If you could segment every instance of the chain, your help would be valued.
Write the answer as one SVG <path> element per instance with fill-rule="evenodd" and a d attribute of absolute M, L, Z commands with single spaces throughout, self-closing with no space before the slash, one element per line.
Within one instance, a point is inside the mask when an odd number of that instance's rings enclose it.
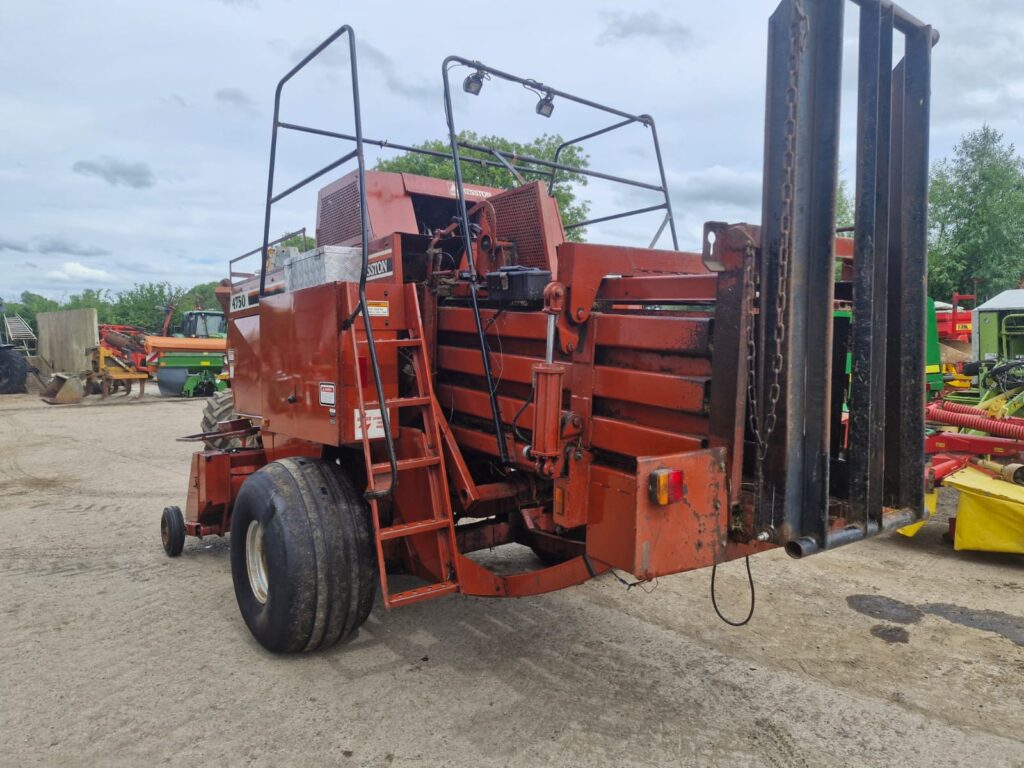
<path fill-rule="evenodd" d="M 762 457 L 765 440 L 760 431 L 760 411 L 757 398 L 757 350 L 754 317 L 756 296 L 759 282 L 755 265 L 755 248 L 748 244 L 744 254 L 744 287 L 745 301 L 744 312 L 747 319 L 746 339 L 747 351 L 747 398 L 749 405 L 749 414 L 750 425 L 757 445 L 759 461 Z"/>
<path fill-rule="evenodd" d="M 793 0 L 793 18 L 791 29 L 786 96 L 786 119 L 784 127 L 784 140 L 782 206 L 779 228 L 778 280 L 776 287 L 775 324 L 773 335 L 774 348 L 770 369 L 771 378 L 767 398 L 767 409 L 762 422 L 756 398 L 756 346 L 753 323 L 753 302 L 757 287 L 752 258 L 748 258 L 748 398 L 751 404 L 751 425 L 758 447 L 758 462 L 763 461 L 767 452 L 768 441 L 777 423 L 777 408 L 781 393 L 781 374 L 784 364 L 783 349 L 787 331 L 785 318 L 788 305 L 787 285 L 792 244 L 792 225 L 794 213 L 794 194 L 796 170 L 795 160 L 796 150 L 797 104 L 800 58 L 806 47 L 808 19 L 801 0 Z"/>

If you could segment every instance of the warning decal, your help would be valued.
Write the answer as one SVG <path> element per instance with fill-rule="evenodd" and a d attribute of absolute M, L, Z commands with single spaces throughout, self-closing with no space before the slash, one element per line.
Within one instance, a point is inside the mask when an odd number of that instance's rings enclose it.
<path fill-rule="evenodd" d="M 319 385 L 319 404 L 323 406 L 331 407 L 336 405 L 336 384 L 332 382 L 321 382 Z"/>
<path fill-rule="evenodd" d="M 367 301 L 367 306 L 368 312 L 371 317 L 389 317 L 389 301 Z"/>
<path fill-rule="evenodd" d="M 359 410 L 357 407 L 353 412 L 353 421 L 354 425 L 355 439 L 363 439 L 364 428 L 369 439 L 382 438 L 385 436 L 382 413 L 379 409 L 371 409 L 366 411 L 365 423 L 361 420 Z"/>

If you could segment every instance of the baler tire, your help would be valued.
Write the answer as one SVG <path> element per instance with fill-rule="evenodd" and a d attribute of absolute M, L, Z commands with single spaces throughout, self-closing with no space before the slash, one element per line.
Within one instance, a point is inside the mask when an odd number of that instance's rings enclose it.
<path fill-rule="evenodd" d="M 0 394 L 18 394 L 26 391 L 26 381 L 28 374 L 28 363 L 24 355 L 13 348 L 0 348 Z"/>
<path fill-rule="evenodd" d="M 207 433 L 216 431 L 218 422 L 230 420 L 234 414 L 234 397 L 231 389 L 224 389 L 209 397 L 204 408 L 201 424 L 201 432 Z M 205 439 L 204 444 L 207 450 L 225 450 L 241 447 L 241 440 L 236 437 L 215 437 Z"/>
<path fill-rule="evenodd" d="M 177 557 L 182 553 L 186 536 L 184 519 L 180 508 L 176 506 L 164 507 L 161 519 L 161 539 L 165 553 L 170 557 Z"/>
<path fill-rule="evenodd" d="M 236 598 L 243 619 L 258 642 L 267 650 L 278 653 L 306 652 L 326 648 L 352 637 L 370 614 L 376 592 L 377 562 L 371 514 L 366 502 L 336 464 L 313 458 L 297 457 L 274 461 L 247 477 L 234 503 L 231 524 L 231 566 Z"/>

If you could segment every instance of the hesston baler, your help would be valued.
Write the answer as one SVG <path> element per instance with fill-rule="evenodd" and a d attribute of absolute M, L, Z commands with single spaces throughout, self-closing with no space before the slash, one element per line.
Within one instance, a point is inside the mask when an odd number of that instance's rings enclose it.
<path fill-rule="evenodd" d="M 654 122 L 457 56 L 442 65 L 451 151 L 454 182 L 364 170 L 364 146 L 416 149 L 362 136 L 353 30 L 341 27 L 285 76 L 277 87 L 264 233 L 268 245 L 272 203 L 348 161 L 358 168 L 319 192 L 317 252 L 277 264 L 265 246 L 261 270 L 233 273 L 220 298 L 229 308 L 229 362 L 238 418 L 220 425 L 220 434 L 244 438 L 247 447 L 194 454 L 186 511 L 165 509 L 161 530 L 168 554 L 179 554 L 185 537 L 231 534 L 231 569 L 241 613 L 259 642 L 274 651 L 310 651 L 351 635 L 367 617 L 379 587 L 389 609 L 453 593 L 509 598 L 550 592 L 619 568 L 642 580 L 714 565 L 780 545 L 797 558 L 912 523 L 924 517 L 924 347 L 927 150 L 932 29 L 888 2 L 861 0 L 853 281 L 834 284 L 835 202 L 844 3 L 831 0 L 783 0 L 770 22 L 763 214 L 761 226 L 707 223 L 701 253 L 568 242 L 551 191 L 566 170 L 651 190 L 662 203 L 584 223 L 658 210 L 676 248 L 675 228 Z M 660 180 L 652 183 L 510 154 L 458 140 L 448 73 L 468 66 L 464 90 L 477 95 L 485 79 L 510 81 L 537 91 L 543 116 L 559 101 L 590 107 L 615 121 L 563 146 L 631 127 L 645 129 L 653 140 Z M 281 121 L 282 88 L 311 60 L 339 38 L 348 42 L 354 108 L 353 135 Z M 354 148 L 335 163 L 276 194 L 274 172 L 278 130 L 306 132 L 352 142 Z M 539 555 L 536 569 L 501 574 L 470 553 L 507 544 L 527 545 Z M 508 191 L 463 184 L 466 161 L 505 168 L 522 183 Z M 905 35 L 906 57 L 893 68 L 893 32 Z M 421 577 L 422 586 L 396 588 L 395 572 Z M 837 300 L 853 311 L 833 317 Z"/>

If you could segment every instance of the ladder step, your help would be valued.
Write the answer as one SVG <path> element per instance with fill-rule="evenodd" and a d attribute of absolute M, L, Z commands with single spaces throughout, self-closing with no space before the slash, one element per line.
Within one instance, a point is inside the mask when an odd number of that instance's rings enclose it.
<path fill-rule="evenodd" d="M 390 595 L 387 601 L 389 607 L 396 607 L 456 592 L 459 586 L 454 582 L 446 581 L 397 593 Z"/>
<path fill-rule="evenodd" d="M 427 406 L 432 402 L 432 398 L 428 396 L 419 396 L 415 397 L 398 398 L 386 400 L 385 404 L 387 408 L 420 407 Z M 367 410 L 380 408 L 378 401 L 371 401 L 364 404 Z"/>
<path fill-rule="evenodd" d="M 407 459 L 400 459 L 396 462 L 398 471 L 402 471 L 440 465 L 441 461 L 441 456 L 434 455 Z M 390 472 L 390 463 L 386 462 L 372 464 L 374 476 L 385 473 Z"/>
<path fill-rule="evenodd" d="M 451 523 L 447 520 L 433 520 L 433 519 L 393 525 L 388 527 L 384 527 L 379 530 L 380 540 L 387 540 L 406 537 L 428 532 L 440 530 L 444 528 L 448 528 Z"/>
<path fill-rule="evenodd" d="M 375 347 L 392 347 L 396 348 L 409 347 L 419 347 L 421 342 L 420 338 L 405 338 L 401 339 L 375 339 L 374 343 Z M 359 345 L 367 346 L 368 342 L 364 339 L 356 341 Z"/>

